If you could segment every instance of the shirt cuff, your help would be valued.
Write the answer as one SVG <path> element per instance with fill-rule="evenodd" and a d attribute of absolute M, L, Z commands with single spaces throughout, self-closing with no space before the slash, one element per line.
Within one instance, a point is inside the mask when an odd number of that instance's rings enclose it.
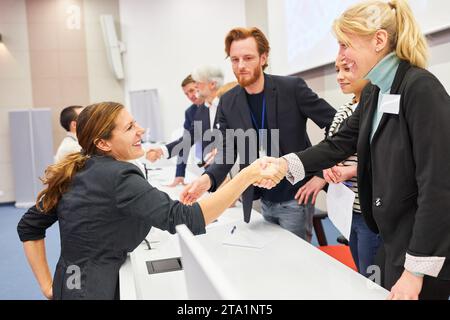
<path fill-rule="evenodd" d="M 160 147 L 163 153 L 163 157 L 166 159 L 169 159 L 170 157 L 168 149 L 165 145 L 161 145 Z"/>
<path fill-rule="evenodd" d="M 418 257 L 410 255 L 407 253 L 404 267 L 408 271 L 412 273 L 427 275 L 436 278 L 439 274 L 442 269 L 446 259 L 445 257 Z"/>
<path fill-rule="evenodd" d="M 288 170 L 286 175 L 286 179 L 293 185 L 297 184 L 299 182 L 305 178 L 305 172 L 303 164 L 297 155 L 293 153 L 286 155 L 282 157 L 288 162 Z"/>

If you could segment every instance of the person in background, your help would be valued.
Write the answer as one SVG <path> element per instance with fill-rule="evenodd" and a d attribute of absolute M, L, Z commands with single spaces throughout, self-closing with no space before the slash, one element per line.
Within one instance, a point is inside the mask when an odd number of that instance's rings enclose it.
<path fill-rule="evenodd" d="M 248 167 L 214 195 L 189 207 L 173 200 L 165 193 L 151 186 L 137 167 L 127 161 L 144 156 L 141 142 L 144 131 L 120 103 L 106 102 L 86 107 L 79 116 L 77 132 L 82 151 L 70 154 L 60 162 L 47 168 L 43 181 L 46 187 L 37 197 L 36 205 L 28 210 L 18 224 L 17 230 L 24 247 L 26 257 L 45 296 L 50 299 L 119 299 L 119 270 L 129 252 L 133 251 L 145 238 L 153 226 L 174 233 L 176 225 L 185 224 L 195 234 L 205 233 L 205 226 L 215 220 L 251 184 L 267 178 L 277 184 L 284 174 L 275 166 L 262 170 L 259 163 Z M 61 244 L 60 257 L 52 279 L 45 253 L 45 230 L 59 220 Z"/>
<path fill-rule="evenodd" d="M 214 142 L 203 140 L 205 133 L 209 130 L 213 130 L 217 111 L 217 107 L 219 100 L 217 96 L 217 92 L 223 84 L 224 80 L 224 75 L 220 68 L 208 65 L 199 67 L 192 72 L 192 77 L 196 84 L 198 97 L 204 100 L 206 111 L 200 110 L 196 115 L 189 131 L 185 131 L 185 135 L 177 140 L 164 146 L 150 149 L 147 154 L 147 159 L 153 163 L 163 157 L 167 159 L 175 156 L 178 151 L 184 155 L 182 159 L 183 163 L 187 163 L 188 152 L 184 153 L 190 149 L 190 147 L 200 139 L 203 146 L 199 161 L 199 166 L 204 167 L 211 159 L 214 155 Z"/>
<path fill-rule="evenodd" d="M 57 150 L 55 157 L 55 163 L 59 162 L 67 155 L 75 152 L 79 152 L 81 149 L 77 139 L 76 132 L 77 118 L 83 108 L 82 106 L 70 106 L 63 109 L 60 114 L 60 123 L 62 127 L 66 130 L 66 137 L 62 141 Z"/>
<path fill-rule="evenodd" d="M 380 244 L 380 239 L 378 234 L 373 232 L 367 225 L 362 215 L 358 192 L 357 165 L 358 159 L 356 153 L 337 166 L 333 167 L 333 171 L 339 172 L 339 178 L 338 182 L 344 182 L 355 194 L 355 201 L 353 205 L 353 214 L 349 244 L 351 252 L 359 273 L 367 277 L 371 275 L 369 267 L 375 265 L 375 257 Z M 353 95 L 352 101 L 340 107 L 335 116 L 328 133 L 329 137 L 334 136 L 339 130 L 345 120 L 352 115 L 358 106 L 363 89 L 370 83 L 366 79 L 354 80 L 348 67 L 343 61 L 343 57 L 338 57 L 336 63 L 337 81 L 343 93 Z M 299 203 L 306 203 L 311 196 L 313 205 L 318 194 L 328 183 L 335 183 L 329 176 L 333 174 L 331 169 L 326 169 L 323 173 L 325 179 L 315 176 L 302 187 L 300 189 L 296 196 Z"/>
<path fill-rule="evenodd" d="M 312 120 L 321 128 L 329 127 L 336 112 L 325 100 L 319 98 L 307 85 L 303 79 L 296 77 L 275 76 L 264 73 L 268 63 L 270 48 L 269 42 L 263 32 L 257 28 L 234 28 L 225 37 L 225 51 L 231 62 L 232 68 L 239 85 L 223 95 L 218 106 L 217 123 L 223 137 L 223 147 L 219 149 L 216 159 L 222 160 L 222 163 L 214 162 L 206 170 L 204 174 L 184 189 L 180 199 L 184 203 L 194 202 L 207 191 L 214 192 L 224 181 L 239 155 L 241 170 L 264 154 L 285 154 L 310 147 L 311 143 L 306 131 L 306 124 L 308 119 Z M 277 224 L 307 241 L 311 241 L 314 208 L 311 204 L 299 205 L 294 196 L 303 183 L 292 186 L 287 181 L 283 181 L 272 190 L 264 190 L 251 186 L 242 196 L 245 221 L 249 221 L 254 200 L 261 199 L 263 216 L 267 221 Z M 233 138 L 228 138 L 226 133 L 231 130 L 237 134 L 241 132 L 249 134 L 250 138 L 240 143 L 234 143 Z"/>
<path fill-rule="evenodd" d="M 238 85 L 238 82 L 233 81 L 225 84 L 221 87 L 219 89 L 216 93 L 217 100 L 215 101 L 218 103 L 221 97 L 226 93 Z M 212 151 L 205 155 L 205 168 L 209 166 L 213 161 L 215 157 L 217 154 L 217 148 L 214 148 Z M 228 181 L 230 179 L 227 179 L 224 183 Z"/>
<path fill-rule="evenodd" d="M 185 120 L 183 126 L 184 129 L 188 131 L 190 130 L 194 123 L 195 119 L 201 119 L 203 114 L 209 113 L 204 105 L 204 98 L 198 96 L 197 91 L 197 86 L 191 75 L 188 75 L 183 81 L 181 85 L 183 91 L 185 95 L 193 104 L 185 111 Z M 178 185 L 185 185 L 186 162 L 182 160 L 182 154 L 178 156 L 175 177 L 173 182 L 167 186 L 171 187 L 175 187 Z M 201 148 L 203 147 L 196 142 L 194 148 Z M 155 155 L 161 157 L 163 154 Z"/>
<path fill-rule="evenodd" d="M 340 44 L 340 53 L 355 79 L 369 79 L 373 85 L 366 88 L 361 95 L 360 106 L 333 137 L 305 151 L 278 159 L 265 159 L 265 163 L 273 162 L 288 169 L 287 177 L 293 183 L 302 180 L 308 173 L 331 167 L 358 152 L 358 186 L 362 212 L 369 227 L 380 234 L 385 254 L 384 275 L 384 286 L 391 291 L 389 299 L 437 299 L 448 300 L 450 293 L 450 168 L 450 128 L 450 98 L 441 82 L 426 69 L 428 53 L 428 45 L 406 0 L 392 0 L 387 3 L 383 1 L 367 1 L 353 6 L 344 12 L 334 23 L 334 31 Z M 331 181 L 339 181 L 339 171 L 332 170 Z"/>

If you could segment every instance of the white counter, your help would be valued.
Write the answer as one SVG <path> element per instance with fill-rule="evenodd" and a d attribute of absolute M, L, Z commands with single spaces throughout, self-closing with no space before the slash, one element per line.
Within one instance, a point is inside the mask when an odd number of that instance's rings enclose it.
<path fill-rule="evenodd" d="M 235 208 L 227 209 L 218 221 L 207 227 L 207 233 L 196 237 L 229 280 L 242 299 L 384 299 L 389 295 L 387 291 L 293 234 L 276 225 L 265 222 L 259 213 L 254 211 L 249 225 L 244 224 L 242 209 L 240 204 Z M 146 266 L 146 261 L 180 257 L 180 252 L 177 236 L 153 228 L 148 237 L 153 250 L 148 250 L 146 243 L 142 244 L 132 252 L 120 271 L 120 281 L 121 299 L 168 299 L 172 300 L 188 299 L 183 271 L 178 271 L 149 275 Z M 266 233 L 272 239 L 264 248 L 258 249 L 230 246 L 222 243 L 234 225 L 238 228 L 249 228 L 260 234 Z M 167 167 L 157 171 L 152 171 L 149 180 L 155 186 L 166 192 L 174 199 L 178 199 L 182 187 L 168 188 L 163 186 L 164 182 L 168 183 L 173 179 L 175 167 Z"/>

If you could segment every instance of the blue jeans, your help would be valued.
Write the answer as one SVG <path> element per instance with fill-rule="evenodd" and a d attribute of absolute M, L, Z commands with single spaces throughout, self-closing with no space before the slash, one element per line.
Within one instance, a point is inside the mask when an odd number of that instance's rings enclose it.
<path fill-rule="evenodd" d="M 293 233 L 299 237 L 311 243 L 313 223 L 314 206 L 310 204 L 306 205 L 299 205 L 296 200 L 289 201 L 280 203 L 276 203 L 262 200 L 262 214 L 266 221 L 279 225 L 283 228 Z"/>
<path fill-rule="evenodd" d="M 375 264 L 375 258 L 378 248 L 380 244 L 380 239 L 379 235 L 371 231 L 367 225 L 362 214 L 355 214 L 354 212 L 352 223 L 349 244 L 352 256 L 358 269 L 359 273 L 367 277 L 371 275 L 371 273 L 368 273 L 368 267 Z"/>

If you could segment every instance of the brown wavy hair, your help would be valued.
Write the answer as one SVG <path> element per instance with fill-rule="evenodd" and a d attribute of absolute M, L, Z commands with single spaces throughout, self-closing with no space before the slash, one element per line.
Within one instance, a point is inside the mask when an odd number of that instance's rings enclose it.
<path fill-rule="evenodd" d="M 97 148 L 96 144 L 100 139 L 109 140 L 112 136 L 112 132 L 116 125 L 115 123 L 119 113 L 124 107 L 122 104 L 113 102 L 101 102 L 103 103 L 94 104 L 87 107 L 79 115 L 77 121 L 77 136 L 79 144 L 82 148 L 82 152 L 73 153 L 68 155 L 61 161 L 55 164 L 48 166 L 41 180 L 47 187 L 39 193 L 36 203 L 36 207 L 41 211 L 47 213 L 56 207 L 63 194 L 67 191 L 73 178 L 78 171 L 82 170 L 89 157 L 93 155 L 105 155 L 102 151 Z"/>

